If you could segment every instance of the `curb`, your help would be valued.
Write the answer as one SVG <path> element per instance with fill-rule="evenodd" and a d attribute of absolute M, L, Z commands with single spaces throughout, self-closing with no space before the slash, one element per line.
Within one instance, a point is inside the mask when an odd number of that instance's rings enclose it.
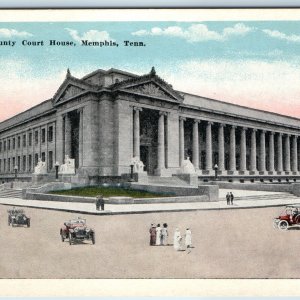
<path fill-rule="evenodd" d="M 59 211 L 74 213 L 77 213 L 89 215 L 99 215 L 101 216 L 116 215 L 139 214 L 158 213 L 183 212 L 199 211 L 224 210 L 249 209 L 264 208 L 275 207 L 279 207 L 287 205 L 287 204 L 277 204 L 265 206 L 255 206 L 233 207 L 210 208 L 196 208 L 176 209 L 154 210 L 131 211 L 115 212 L 109 211 L 109 210 L 101 212 L 92 212 L 80 210 L 69 209 L 63 208 L 41 207 L 30 205 L 14 204 L 0 203 L 0 205 L 11 206 L 23 207 L 41 209 Z M 288 204 L 288 205 L 299 204 L 300 204 L 300 203 L 296 203 L 290 204 L 292 203 Z"/>

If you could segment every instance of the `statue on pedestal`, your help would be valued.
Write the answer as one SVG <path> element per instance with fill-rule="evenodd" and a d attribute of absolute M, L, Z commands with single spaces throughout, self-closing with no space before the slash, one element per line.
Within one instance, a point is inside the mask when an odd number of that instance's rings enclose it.
<path fill-rule="evenodd" d="M 59 170 L 59 174 L 75 174 L 75 159 L 73 159 L 69 158 L 69 155 L 65 155 L 65 163 L 61 165 Z"/>
<path fill-rule="evenodd" d="M 39 158 L 37 165 L 36 165 L 34 170 L 34 174 L 47 174 L 47 171 L 46 162 L 44 162 L 40 159 L 42 158 Z"/>
<path fill-rule="evenodd" d="M 183 174 L 195 174 L 196 172 L 194 165 L 192 164 L 189 158 L 188 156 L 186 160 L 183 160 L 180 170 L 180 173 Z"/>
<path fill-rule="evenodd" d="M 140 161 L 140 159 L 136 156 L 134 157 L 133 157 L 131 161 L 131 165 L 133 165 L 133 172 L 136 173 L 143 173 L 144 171 L 144 165 L 142 161 Z"/>

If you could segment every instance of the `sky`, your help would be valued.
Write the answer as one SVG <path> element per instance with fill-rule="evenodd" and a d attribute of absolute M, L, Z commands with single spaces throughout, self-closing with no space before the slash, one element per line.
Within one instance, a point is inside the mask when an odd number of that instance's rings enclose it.
<path fill-rule="evenodd" d="M 31 22 L 0 23 L 0 63 L 1 67 L 0 78 L 0 108 L 0 122 L 53 96 L 64 79 L 68 68 L 73 76 L 80 78 L 97 69 L 116 68 L 142 75 L 148 73 L 154 65 L 158 75 L 172 85 L 174 89 L 206 97 L 300 118 L 300 21 L 264 21 L 260 22 L 246 21 L 218 21 L 214 22 L 64 22 Z M 82 40 L 115 42 L 120 46 L 82 46 Z M 49 46 L 49 40 L 74 42 L 75 46 Z M 143 42 L 146 46 L 136 47 L 125 47 L 123 40 Z M 44 42 L 43 46 L 22 45 L 22 41 L 33 42 Z M 3 42 L 16 42 L 15 46 L 3 46 Z"/>

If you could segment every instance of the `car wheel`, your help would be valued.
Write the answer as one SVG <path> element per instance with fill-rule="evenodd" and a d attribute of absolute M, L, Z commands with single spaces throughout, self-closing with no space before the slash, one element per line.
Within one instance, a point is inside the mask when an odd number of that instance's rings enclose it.
<path fill-rule="evenodd" d="M 72 235 L 73 234 L 69 233 L 69 245 L 72 245 Z"/>
<path fill-rule="evenodd" d="M 10 219 L 10 218 L 8 216 L 8 226 L 10 226 L 10 222 L 11 224 Z"/>
<path fill-rule="evenodd" d="M 289 226 L 288 222 L 285 220 L 283 220 L 279 222 L 278 227 L 279 228 L 282 230 L 287 230 Z"/>
<path fill-rule="evenodd" d="M 63 232 L 61 231 L 60 233 L 62 242 L 64 242 L 65 238 Z"/>
<path fill-rule="evenodd" d="M 30 218 L 28 218 L 27 221 L 27 226 L 29 229 L 30 225 Z"/>
<path fill-rule="evenodd" d="M 95 233 L 93 233 L 91 238 L 92 240 L 92 244 L 95 244 Z"/>
<path fill-rule="evenodd" d="M 273 228 L 278 229 L 278 221 L 277 220 L 273 220 Z"/>

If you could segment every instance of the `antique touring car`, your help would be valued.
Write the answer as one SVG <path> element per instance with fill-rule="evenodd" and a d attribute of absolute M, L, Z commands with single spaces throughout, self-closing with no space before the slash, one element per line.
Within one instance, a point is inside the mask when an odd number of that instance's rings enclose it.
<path fill-rule="evenodd" d="M 77 241 L 90 240 L 94 245 L 95 243 L 95 234 L 94 230 L 88 227 L 87 227 L 85 219 L 77 218 L 79 219 L 68 220 L 70 221 L 65 222 L 63 227 L 60 230 L 60 236 L 63 243 L 65 239 L 69 239 L 69 245 L 73 245 L 71 244 Z"/>
<path fill-rule="evenodd" d="M 291 227 L 298 226 L 300 226 L 300 204 L 296 204 L 294 205 L 287 205 L 280 215 L 274 219 L 273 224 L 274 228 L 278 228 L 282 230 L 286 230 Z"/>
<path fill-rule="evenodd" d="M 8 225 L 16 226 L 17 225 L 25 225 L 28 227 L 30 227 L 30 218 L 26 216 L 23 210 L 24 209 L 17 209 L 13 208 L 13 209 L 8 210 Z"/>

